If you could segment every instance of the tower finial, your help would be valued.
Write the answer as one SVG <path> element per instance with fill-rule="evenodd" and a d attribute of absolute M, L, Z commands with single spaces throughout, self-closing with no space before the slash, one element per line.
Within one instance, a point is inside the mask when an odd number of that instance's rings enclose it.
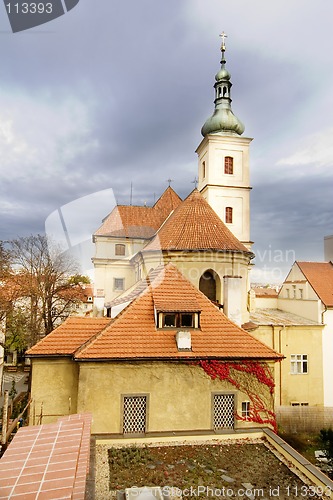
<path fill-rule="evenodd" d="M 225 51 L 226 50 L 225 45 L 225 38 L 227 38 L 227 36 L 224 31 L 219 35 L 222 38 L 221 51 Z"/>
<path fill-rule="evenodd" d="M 215 109 L 213 115 L 206 121 L 201 130 L 201 132 L 204 137 L 209 134 L 234 134 L 241 135 L 244 130 L 244 126 L 238 118 L 233 113 L 231 107 L 231 89 L 232 85 L 231 80 L 231 76 L 225 66 L 226 65 L 225 54 L 225 39 L 227 36 L 224 31 L 219 35 L 222 40 L 221 49 L 222 57 L 220 62 L 221 64 L 221 68 L 215 76 L 215 101 L 214 99 Z"/>

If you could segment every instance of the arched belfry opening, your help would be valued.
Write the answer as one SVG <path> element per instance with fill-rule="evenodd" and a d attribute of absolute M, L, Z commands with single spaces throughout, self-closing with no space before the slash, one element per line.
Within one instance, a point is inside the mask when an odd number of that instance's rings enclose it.
<path fill-rule="evenodd" d="M 213 270 L 206 270 L 202 275 L 200 278 L 199 283 L 199 290 L 207 296 L 210 300 L 214 301 L 218 301 L 217 293 L 217 289 L 219 288 L 217 281 L 218 278 L 216 274 Z"/>

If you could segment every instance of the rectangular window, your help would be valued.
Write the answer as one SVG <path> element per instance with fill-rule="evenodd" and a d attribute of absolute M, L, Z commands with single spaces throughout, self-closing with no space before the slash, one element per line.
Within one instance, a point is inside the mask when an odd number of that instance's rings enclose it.
<path fill-rule="evenodd" d="M 202 177 L 205 178 L 206 176 L 206 164 L 204 160 L 202 163 Z"/>
<path fill-rule="evenodd" d="M 287 287 L 286 292 L 286 298 L 288 298 L 289 300 L 290 296 L 290 291 Z"/>
<path fill-rule="evenodd" d="M 180 313 L 176 312 L 178 313 L 163 313 L 162 327 L 175 327 L 180 328 L 178 327 L 190 328 L 194 327 L 194 313 Z"/>
<path fill-rule="evenodd" d="M 114 278 L 114 291 L 123 291 L 124 289 L 124 278 Z"/>
<path fill-rule="evenodd" d="M 176 327 L 176 314 L 164 314 L 163 320 L 163 327 Z"/>
<path fill-rule="evenodd" d="M 233 208 L 231 207 L 226 207 L 225 210 L 225 222 L 228 223 L 232 223 L 233 221 Z"/>
<path fill-rule="evenodd" d="M 123 244 L 116 244 L 115 247 L 115 255 L 120 256 L 125 256 L 125 245 Z"/>
<path fill-rule="evenodd" d="M 224 160 L 224 173 L 229 175 L 233 175 L 233 157 L 227 156 Z"/>
<path fill-rule="evenodd" d="M 213 430 L 234 429 L 235 399 L 235 394 L 213 394 Z"/>
<path fill-rule="evenodd" d="M 293 298 L 296 299 L 296 285 L 292 285 L 293 294 Z"/>
<path fill-rule="evenodd" d="M 299 297 L 302 301 L 303 297 L 303 289 L 299 289 Z"/>
<path fill-rule="evenodd" d="M 187 313 L 189 314 L 181 314 L 180 322 L 180 326 L 183 327 L 193 327 L 193 314 Z"/>
<path fill-rule="evenodd" d="M 250 401 L 243 401 L 242 404 L 242 417 L 248 420 L 250 416 Z"/>
<path fill-rule="evenodd" d="M 146 432 L 147 418 L 147 396 L 143 395 L 135 395 L 131 396 L 123 396 L 123 405 L 122 412 L 123 410 L 122 418 L 123 424 L 122 429 L 124 434 L 142 434 Z"/>
<path fill-rule="evenodd" d="M 307 374 L 308 372 L 308 356 L 305 354 L 292 354 L 291 357 L 291 374 Z"/>

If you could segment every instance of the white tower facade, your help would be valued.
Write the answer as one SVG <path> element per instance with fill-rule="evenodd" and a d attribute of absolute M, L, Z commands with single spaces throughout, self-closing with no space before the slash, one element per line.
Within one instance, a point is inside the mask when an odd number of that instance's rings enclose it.
<path fill-rule="evenodd" d="M 249 146 L 253 139 L 241 136 L 244 130 L 244 126 L 238 118 L 232 113 L 230 92 L 232 85 L 229 72 L 225 69 L 225 50 L 224 39 L 226 35 L 223 32 L 221 49 L 222 55 L 220 71 L 215 75 L 215 109 L 213 114 L 205 123 L 201 131 L 204 138 L 197 149 L 198 159 L 198 188 L 205 198 L 221 219 L 239 240 L 250 250 L 252 245 L 250 238 L 250 199 Z"/>

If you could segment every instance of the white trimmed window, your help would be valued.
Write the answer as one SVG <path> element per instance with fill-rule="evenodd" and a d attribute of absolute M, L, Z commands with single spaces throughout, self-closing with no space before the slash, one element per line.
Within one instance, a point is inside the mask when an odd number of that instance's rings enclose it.
<path fill-rule="evenodd" d="M 123 291 L 124 289 L 124 278 L 114 278 L 114 291 Z"/>
<path fill-rule="evenodd" d="M 291 374 L 307 374 L 308 372 L 308 356 L 305 354 L 292 354 L 291 357 Z"/>
<path fill-rule="evenodd" d="M 245 418 L 247 421 L 250 417 L 250 401 L 243 401 L 242 404 L 242 418 Z"/>

